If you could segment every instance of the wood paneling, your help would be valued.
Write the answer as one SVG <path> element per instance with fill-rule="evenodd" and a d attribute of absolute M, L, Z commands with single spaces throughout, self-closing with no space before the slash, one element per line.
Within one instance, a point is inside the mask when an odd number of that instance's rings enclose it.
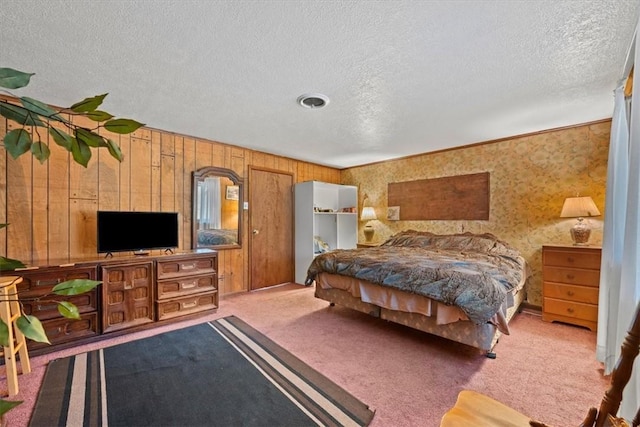
<path fill-rule="evenodd" d="M 119 135 L 100 130 L 101 135 L 116 141 L 120 146 L 124 159 L 121 163 L 110 156 L 106 149 L 95 150 L 87 168 L 75 163 L 67 152 L 50 141 L 51 157 L 43 166 L 27 153 L 16 160 L 3 150 L 0 159 L 0 223 L 10 222 L 10 227 L 0 230 L 0 255 L 22 260 L 26 264 L 80 258 L 96 259 L 96 214 L 97 210 L 178 211 L 180 220 L 179 250 L 191 249 L 191 172 L 206 165 L 229 168 L 245 179 L 248 175 L 249 166 L 255 165 L 294 174 L 294 180 L 320 180 L 339 183 L 340 170 L 207 140 L 198 139 L 160 130 L 142 128 L 129 135 Z M 221 294 L 245 291 L 249 289 L 248 214 L 243 210 L 243 248 L 220 251 L 219 269 Z M 7 133 L 7 121 L 0 117 L 0 139 Z M 9 123 L 11 129 L 16 125 Z"/>
<path fill-rule="evenodd" d="M 489 220 L 489 205 L 490 193 L 488 172 L 481 173 L 444 177 L 403 182 L 388 183 L 388 206 L 400 206 L 400 220 Z"/>

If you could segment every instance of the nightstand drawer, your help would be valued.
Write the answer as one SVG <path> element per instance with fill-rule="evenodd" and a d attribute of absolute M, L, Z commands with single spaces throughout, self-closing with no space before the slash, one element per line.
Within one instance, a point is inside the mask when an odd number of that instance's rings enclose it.
<path fill-rule="evenodd" d="M 560 299 L 598 305 L 599 289 L 595 287 L 591 287 L 572 285 L 554 283 L 544 282 L 544 295 L 549 298 Z"/>
<path fill-rule="evenodd" d="M 598 307 L 597 305 L 574 302 L 545 297 L 544 300 L 544 312 L 546 313 L 584 320 L 596 322 L 598 317 Z"/>
<path fill-rule="evenodd" d="M 546 282 L 558 282 L 562 283 L 580 285 L 598 287 L 599 283 L 600 274 L 599 270 L 591 270 L 574 268 L 556 267 L 545 266 L 543 268 L 543 280 Z"/>
<path fill-rule="evenodd" d="M 569 250 L 555 249 L 549 249 L 545 248 L 543 252 L 543 265 L 548 266 L 569 267 L 578 268 L 599 270 L 601 261 L 601 252 L 599 248 L 590 249 L 577 247 Z"/>

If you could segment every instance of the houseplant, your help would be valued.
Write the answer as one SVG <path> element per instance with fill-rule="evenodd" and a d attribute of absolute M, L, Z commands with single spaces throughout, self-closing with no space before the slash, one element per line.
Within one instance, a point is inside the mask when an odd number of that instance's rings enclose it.
<path fill-rule="evenodd" d="M 3 139 L 3 147 L 15 159 L 29 152 L 41 163 L 47 162 L 51 151 L 46 141 L 48 135 L 56 144 L 69 152 L 74 161 L 86 168 L 92 156 L 92 149 L 106 148 L 111 156 L 122 162 L 123 156 L 119 146 L 112 140 L 97 133 L 102 128 L 112 133 L 129 134 L 144 125 L 132 119 L 116 118 L 106 111 L 98 109 L 108 94 L 86 98 L 67 108 L 54 108 L 39 100 L 25 96 L 19 97 L 7 92 L 13 99 L 0 99 L 0 116 L 15 123 L 18 127 L 7 132 Z M 16 326 L 27 338 L 35 341 L 49 343 L 44 329 L 37 317 L 22 312 L 16 322 Z M 52 295 L 70 296 L 87 292 L 101 283 L 99 280 L 75 279 L 60 283 L 52 289 Z M 19 89 L 28 85 L 34 73 L 27 73 L 10 68 L 0 68 L 0 87 L 7 89 Z M 67 318 L 80 319 L 77 307 L 68 301 L 55 301 L 61 315 Z M 26 267 L 21 261 L 0 256 L 0 272 Z M 0 399 L 0 416 L 22 402 Z M 0 319 L 0 345 L 8 345 L 8 325 Z M 89 119 L 88 123 L 95 123 L 95 127 L 81 126 L 73 122 L 72 117 L 83 117 Z M 19 293 L 15 298 L 21 302 L 21 297 Z M 9 224 L 0 224 L 1 230 Z"/>

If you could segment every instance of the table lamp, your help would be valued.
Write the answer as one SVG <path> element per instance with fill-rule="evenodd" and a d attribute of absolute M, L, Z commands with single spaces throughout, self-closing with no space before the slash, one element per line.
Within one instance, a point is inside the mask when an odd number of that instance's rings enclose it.
<path fill-rule="evenodd" d="M 372 239 L 375 231 L 370 222 L 372 220 L 376 220 L 377 218 L 375 211 L 373 207 L 363 207 L 361 215 L 361 221 L 370 221 L 365 225 L 364 232 L 365 238 L 367 242 L 370 242 Z"/>
<path fill-rule="evenodd" d="M 577 218 L 577 222 L 570 230 L 571 236 L 575 246 L 588 246 L 588 241 L 591 233 L 591 229 L 588 223 L 584 221 L 584 217 L 600 216 L 600 213 L 591 197 L 570 197 L 565 199 L 560 217 L 565 218 Z"/>

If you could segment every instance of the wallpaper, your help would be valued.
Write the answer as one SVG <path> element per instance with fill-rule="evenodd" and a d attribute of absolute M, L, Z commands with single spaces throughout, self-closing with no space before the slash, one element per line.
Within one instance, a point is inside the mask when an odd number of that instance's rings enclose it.
<path fill-rule="evenodd" d="M 572 244 L 569 230 L 577 220 L 559 217 L 565 198 L 578 195 L 592 197 L 601 213 L 604 213 L 604 204 L 610 125 L 610 120 L 575 127 L 539 133 L 475 145 L 464 148 L 414 156 L 391 161 L 346 169 L 341 172 L 341 183 L 359 186 L 360 204 L 367 195 L 366 204 L 374 207 L 378 219 L 370 223 L 375 229 L 374 242 L 381 242 L 398 231 L 410 229 L 440 233 L 469 232 L 480 233 L 489 232 L 510 243 L 522 252 L 533 273 L 527 286 L 528 302 L 533 305 L 542 306 L 541 247 L 545 244 Z M 423 221 L 387 221 L 387 183 L 474 173 L 490 172 L 490 220 L 456 221 L 433 220 Z M 590 245 L 600 245 L 602 241 L 603 216 L 586 219 L 592 228 Z M 365 221 L 359 224 L 359 241 L 365 241 L 363 232 Z"/>

